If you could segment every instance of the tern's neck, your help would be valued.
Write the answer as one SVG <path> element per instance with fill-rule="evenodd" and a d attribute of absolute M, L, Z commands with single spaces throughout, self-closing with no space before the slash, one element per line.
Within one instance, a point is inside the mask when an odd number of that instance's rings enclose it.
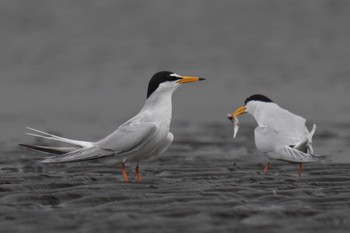
<path fill-rule="evenodd" d="M 251 114 L 255 119 L 259 127 L 264 127 L 265 125 L 265 120 L 264 122 L 265 117 L 269 115 L 274 113 L 276 108 L 279 108 L 279 106 L 274 103 L 252 103 L 249 107 L 249 114 Z"/>
<path fill-rule="evenodd" d="M 260 114 L 260 110 L 258 109 L 254 109 L 254 110 L 249 112 L 251 116 L 252 115 L 253 116 L 257 123 L 259 127 L 263 127 L 264 126 L 263 123 L 263 121 L 262 123 L 260 117 L 258 117 Z"/>
<path fill-rule="evenodd" d="M 146 111 L 153 114 L 152 118 L 155 120 L 162 121 L 166 123 L 170 124 L 172 113 L 172 96 L 173 92 L 169 91 L 167 92 L 156 92 L 152 94 L 152 95 L 148 97 L 143 108 L 142 108 L 141 112 Z"/>

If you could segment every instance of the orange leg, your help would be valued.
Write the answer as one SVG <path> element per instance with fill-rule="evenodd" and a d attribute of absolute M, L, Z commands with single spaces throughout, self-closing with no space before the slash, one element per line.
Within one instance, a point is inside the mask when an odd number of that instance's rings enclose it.
<path fill-rule="evenodd" d="M 127 174 L 125 170 L 125 168 L 124 163 L 121 163 L 121 167 L 123 175 L 124 181 L 127 182 L 129 181 Z"/>
<path fill-rule="evenodd" d="M 270 167 L 270 162 L 268 162 L 265 167 L 263 173 L 266 174 L 267 174 L 267 172 Z"/>
<path fill-rule="evenodd" d="M 298 175 L 301 176 L 302 174 L 302 170 L 303 166 L 301 162 L 299 162 L 299 168 Z"/>
<path fill-rule="evenodd" d="M 141 182 L 140 172 L 139 169 L 139 165 L 137 163 L 136 169 L 135 167 L 138 184 L 139 183 Z"/>

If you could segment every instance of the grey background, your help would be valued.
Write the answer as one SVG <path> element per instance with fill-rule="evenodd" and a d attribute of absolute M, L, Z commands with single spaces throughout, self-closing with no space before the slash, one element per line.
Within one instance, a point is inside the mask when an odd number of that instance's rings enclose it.
<path fill-rule="evenodd" d="M 173 119 L 175 130 L 178 123 L 213 123 L 226 124 L 225 114 L 242 104 L 245 98 L 254 93 L 264 93 L 282 106 L 318 124 L 349 123 L 350 51 L 350 3 L 346 1 L 203 1 L 34 1 L 0 1 L 0 26 L 2 30 L 0 48 L 0 94 L 2 141 L 14 144 L 19 140 L 24 140 L 24 127 L 29 126 L 63 132 L 69 137 L 95 139 L 108 133 L 125 120 L 137 113 L 144 103 L 148 81 L 156 71 L 169 70 L 185 75 L 197 75 L 208 79 L 205 83 L 186 85 L 175 93 Z M 248 123 L 254 123 L 253 119 L 246 117 Z"/>

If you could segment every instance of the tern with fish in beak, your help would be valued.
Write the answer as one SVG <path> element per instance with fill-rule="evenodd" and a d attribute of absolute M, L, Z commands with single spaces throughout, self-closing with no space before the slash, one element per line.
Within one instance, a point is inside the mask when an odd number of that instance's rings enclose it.
<path fill-rule="evenodd" d="M 244 106 L 240 107 L 232 113 L 228 114 L 228 118 L 237 124 L 237 117 L 245 113 L 248 113 L 253 116 L 258 124 L 254 131 L 255 137 L 255 143 L 258 151 L 266 157 L 268 161 L 264 169 L 264 174 L 266 174 L 270 166 L 270 160 L 281 160 L 299 164 L 298 176 L 301 176 L 303 163 L 314 162 L 327 157 L 325 156 L 315 156 L 312 145 L 312 138 L 316 129 L 316 124 L 313 125 L 311 132 L 306 128 L 305 124 L 306 120 L 304 118 L 294 114 L 282 108 L 264 95 L 257 94 L 249 97 L 245 100 Z M 238 130 L 238 125 L 235 128 L 234 137 Z"/>

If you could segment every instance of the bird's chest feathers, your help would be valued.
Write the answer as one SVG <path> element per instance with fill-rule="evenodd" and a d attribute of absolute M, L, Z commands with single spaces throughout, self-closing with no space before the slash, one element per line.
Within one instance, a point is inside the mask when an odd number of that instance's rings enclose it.
<path fill-rule="evenodd" d="M 163 129 L 167 131 L 169 131 L 172 115 L 172 113 L 171 106 L 163 106 L 162 108 L 158 108 L 152 111 L 149 120 L 157 123 L 161 129 Z"/>
<path fill-rule="evenodd" d="M 147 114 L 147 121 L 156 122 L 164 127 L 165 127 L 169 128 L 172 116 L 172 107 L 171 96 L 163 96 L 163 98 L 156 98 L 149 102 L 148 102 L 143 111 L 146 116 Z"/>

